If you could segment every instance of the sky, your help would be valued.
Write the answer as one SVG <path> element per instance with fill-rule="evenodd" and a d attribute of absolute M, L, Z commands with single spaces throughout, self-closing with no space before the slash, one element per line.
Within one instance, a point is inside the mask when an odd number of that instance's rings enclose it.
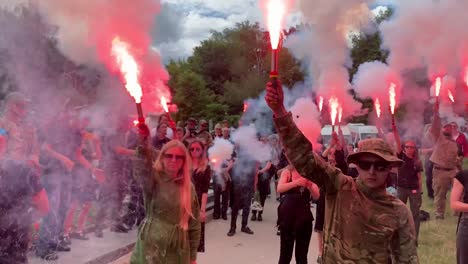
<path fill-rule="evenodd" d="M 237 23 L 245 21 L 258 22 L 263 28 L 264 22 L 258 0 L 163 0 L 162 9 L 153 29 L 152 35 L 154 48 L 158 50 L 166 62 L 170 59 L 176 59 L 185 58 L 191 55 L 194 48 L 203 40 L 207 39 L 211 35 L 210 31 L 221 31 L 226 28 L 232 27 Z M 301 23 L 301 14 L 297 12 L 290 12 L 285 22 L 287 27 L 296 25 Z M 377 0 L 375 5 L 370 8 L 375 8 L 381 5 L 391 5 L 394 0 Z"/>
<path fill-rule="evenodd" d="M 237 23 L 248 20 L 252 22 L 259 22 L 263 26 L 263 19 L 258 0 L 163 0 L 163 6 L 152 33 L 154 45 L 159 51 L 166 62 L 170 57 L 174 59 L 187 57 L 192 54 L 193 48 L 197 46 L 201 41 L 208 38 L 212 30 L 219 31 L 233 26 Z M 301 21 L 298 13 L 289 16 L 286 23 L 290 25 L 296 24 Z"/>

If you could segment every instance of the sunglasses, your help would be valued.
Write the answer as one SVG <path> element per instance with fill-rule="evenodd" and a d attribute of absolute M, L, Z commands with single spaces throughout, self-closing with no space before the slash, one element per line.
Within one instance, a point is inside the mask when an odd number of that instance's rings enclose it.
<path fill-rule="evenodd" d="M 191 152 L 196 151 L 201 151 L 201 148 L 189 148 L 190 153 Z"/>
<path fill-rule="evenodd" d="M 168 160 L 173 160 L 175 159 L 177 161 L 183 161 L 185 160 L 185 156 L 183 155 L 167 154 L 168 153 L 164 154 L 164 158 Z"/>
<path fill-rule="evenodd" d="M 361 160 L 357 162 L 357 165 L 363 170 L 369 171 L 372 166 L 373 166 L 376 171 L 383 172 L 389 169 L 390 164 L 388 162 L 384 161 L 369 161 Z"/>

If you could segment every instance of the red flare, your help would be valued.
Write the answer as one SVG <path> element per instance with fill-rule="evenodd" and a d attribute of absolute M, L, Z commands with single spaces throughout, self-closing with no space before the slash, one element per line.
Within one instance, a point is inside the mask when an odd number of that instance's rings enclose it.
<path fill-rule="evenodd" d="M 335 97 L 331 97 L 329 100 L 330 109 L 331 121 L 333 126 L 335 125 L 338 112 L 339 103 L 337 98 Z"/>
<path fill-rule="evenodd" d="M 136 126 L 140 123 L 139 122 L 138 120 L 134 120 L 133 122 L 134 126 Z"/>
<path fill-rule="evenodd" d="M 323 108 L 323 104 L 324 100 L 323 96 L 319 96 L 318 105 L 320 113 L 321 112 Z"/>
<path fill-rule="evenodd" d="M 381 114 L 381 107 L 380 102 L 378 98 L 376 98 L 374 104 L 375 104 L 375 108 L 376 112 L 378 118 L 380 118 Z"/>
<path fill-rule="evenodd" d="M 465 83 L 468 87 L 468 65 L 465 69 L 465 73 L 464 78 Z"/>
<path fill-rule="evenodd" d="M 243 112 L 245 113 L 247 110 L 249 105 L 247 104 L 249 103 L 244 102 L 243 105 Z"/>
<path fill-rule="evenodd" d="M 338 121 L 340 125 L 342 120 L 343 109 L 340 105 L 339 107 L 338 110 Z"/>
<path fill-rule="evenodd" d="M 167 101 L 165 97 L 163 95 L 161 98 L 161 104 L 165 112 L 168 113 L 169 111 Z"/>
<path fill-rule="evenodd" d="M 286 12 L 286 6 L 283 0 L 269 0 L 267 6 L 267 25 L 270 37 L 271 46 L 273 50 L 277 50 L 279 45 L 283 20 Z"/>
<path fill-rule="evenodd" d="M 454 97 L 451 91 L 449 89 L 448 92 L 448 96 L 452 102 L 452 103 L 456 102 L 454 100 Z"/>
<path fill-rule="evenodd" d="M 435 93 L 436 97 L 438 97 L 440 93 L 442 82 L 441 77 L 437 77 L 435 81 Z"/>
<path fill-rule="evenodd" d="M 389 88 L 389 96 L 390 108 L 392 115 L 394 114 L 396 105 L 396 90 L 395 92 L 396 85 L 393 83 L 392 82 Z"/>
<path fill-rule="evenodd" d="M 142 89 L 138 80 L 140 71 L 137 63 L 133 56 L 130 54 L 128 44 L 120 40 L 119 37 L 115 37 L 112 42 L 112 54 L 116 59 L 117 63 L 125 81 L 125 86 L 127 90 L 134 99 L 136 103 L 141 103 L 142 93 Z"/>

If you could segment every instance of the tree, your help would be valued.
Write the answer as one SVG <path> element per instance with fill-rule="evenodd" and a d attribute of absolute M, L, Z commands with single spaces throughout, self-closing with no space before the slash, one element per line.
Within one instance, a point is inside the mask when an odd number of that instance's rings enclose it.
<path fill-rule="evenodd" d="M 375 61 L 380 61 L 386 63 L 389 53 L 388 51 L 381 48 L 382 40 L 381 33 L 379 31 L 369 34 L 362 32 L 352 36 L 352 43 L 351 56 L 353 63 L 352 68 L 348 69 L 351 82 L 358 70 L 360 65 L 366 62 Z M 355 100 L 361 102 L 363 109 L 373 109 L 374 105 L 372 99 L 365 99 L 359 98 L 353 90 L 349 91 L 353 96 Z M 375 21 L 376 25 L 377 25 L 391 17 L 393 13 L 392 9 L 389 8 L 384 11 L 382 11 L 376 16 Z M 368 115 L 367 113 L 366 115 L 362 116 L 353 117 L 351 122 L 358 123 L 367 123 Z"/>

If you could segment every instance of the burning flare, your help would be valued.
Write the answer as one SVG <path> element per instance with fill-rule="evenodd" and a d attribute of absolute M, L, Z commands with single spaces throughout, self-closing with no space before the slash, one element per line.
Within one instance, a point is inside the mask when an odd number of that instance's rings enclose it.
<path fill-rule="evenodd" d="M 116 61 L 125 80 L 125 86 L 127 90 L 134 99 L 137 104 L 141 103 L 142 93 L 142 89 L 140 85 L 138 80 L 139 70 L 138 64 L 134 58 L 130 53 L 128 49 L 128 44 L 122 41 L 117 37 L 115 37 L 112 42 L 112 49 L 111 51 L 113 56 L 116 57 Z"/>
<path fill-rule="evenodd" d="M 167 101 L 165 97 L 163 95 L 161 98 L 161 104 L 165 112 L 168 113 L 169 111 Z"/>
<path fill-rule="evenodd" d="M 454 97 L 451 91 L 449 89 L 448 91 L 448 96 L 452 102 L 453 104 L 454 102 Z"/>
<path fill-rule="evenodd" d="M 468 87 L 468 65 L 465 69 L 465 73 L 464 78 L 465 83 Z"/>
<path fill-rule="evenodd" d="M 380 118 L 381 114 L 381 107 L 380 102 L 378 98 L 376 98 L 374 104 L 375 104 L 375 108 L 376 112 L 378 118 Z"/>
<path fill-rule="evenodd" d="M 442 82 L 441 77 L 437 77 L 435 81 L 435 93 L 436 97 L 438 97 L 440 93 Z"/>
<path fill-rule="evenodd" d="M 340 125 L 342 120 L 343 109 L 340 105 L 339 107 L 338 110 L 338 121 Z"/>
<path fill-rule="evenodd" d="M 318 107 L 319 107 L 319 111 L 321 112 L 323 108 L 323 106 L 324 98 L 321 96 L 319 96 Z"/>
<path fill-rule="evenodd" d="M 135 125 L 136 127 L 139 123 L 139 121 L 137 120 L 133 120 L 134 127 Z"/>
<path fill-rule="evenodd" d="M 329 100 L 330 109 L 331 121 L 333 126 L 335 125 L 338 112 L 339 103 L 337 98 L 335 97 L 331 97 Z"/>
<path fill-rule="evenodd" d="M 284 16 L 285 16 L 286 8 L 285 4 L 283 0 L 269 0 L 267 7 L 267 22 L 271 45 L 273 50 L 278 49 L 279 42 L 281 34 L 281 30 Z"/>
<path fill-rule="evenodd" d="M 389 88 L 389 96 L 390 108 L 392 115 L 394 114 L 396 105 L 396 90 L 395 92 L 396 85 L 393 83 L 392 82 Z"/>
<path fill-rule="evenodd" d="M 243 112 L 245 113 L 247 110 L 249 105 L 247 104 L 249 103 L 244 102 L 243 105 Z"/>

